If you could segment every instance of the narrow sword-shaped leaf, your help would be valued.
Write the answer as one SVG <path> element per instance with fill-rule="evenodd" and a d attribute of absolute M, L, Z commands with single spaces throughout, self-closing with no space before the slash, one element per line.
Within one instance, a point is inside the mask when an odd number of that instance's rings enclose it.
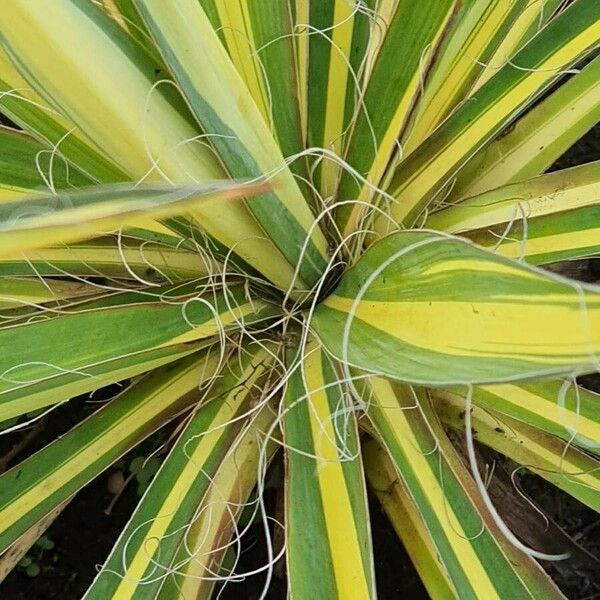
<path fill-rule="evenodd" d="M 200 397 L 199 387 L 203 377 L 212 377 L 219 362 L 219 351 L 189 357 L 177 364 L 164 367 L 139 382 L 62 437 L 0 476 L 0 549 L 4 550 L 32 525 L 103 471 L 127 451 Z"/>
<path fill-rule="evenodd" d="M 265 121 L 222 45 L 202 7 L 196 0 L 181 0 L 176 12 L 164 3 L 153 0 L 135 0 L 137 5 L 166 61 L 185 95 L 192 110 L 208 135 L 230 175 L 235 178 L 254 178 L 267 176 L 274 190 L 260 195 L 247 202 L 248 208 L 272 241 L 291 265 L 297 265 L 301 280 L 296 287 L 313 286 L 320 278 L 326 265 L 327 243 L 319 225 L 313 227 L 314 218 Z M 263 261 L 269 264 L 271 257 L 264 256 Z"/>
<path fill-rule="evenodd" d="M 529 111 L 504 133 L 474 156 L 459 173 L 448 198 L 449 202 L 475 195 L 500 186 L 539 175 L 545 171 L 564 153 L 600 120 L 600 58 L 596 58 L 549 96 Z"/>
<path fill-rule="evenodd" d="M 486 0 L 478 2 L 463 3 L 452 26 L 452 30 L 443 44 L 426 85 L 414 117 L 414 124 L 404 137 L 405 141 L 402 145 L 403 156 L 407 155 L 425 140 L 428 135 L 468 94 L 469 89 L 499 43 L 513 26 L 516 18 L 522 13 L 527 4 L 526 0 Z"/>
<path fill-rule="evenodd" d="M 63 114 L 52 108 L 40 96 L 34 92 L 29 83 L 22 78 L 2 49 L 0 49 L 0 111 L 50 150 L 56 148 L 56 154 L 68 160 L 72 166 L 80 169 L 95 182 L 111 183 L 127 180 L 127 175 L 95 148 L 93 143 L 67 118 Z"/>
<path fill-rule="evenodd" d="M 166 184 L 148 184 L 140 186 L 125 184 L 87 188 L 83 190 L 49 196 L 37 196 L 16 201 L 0 203 L 0 256 L 8 257 L 22 256 L 23 252 L 54 245 L 58 243 L 68 243 L 92 238 L 127 225 L 144 225 L 150 216 L 164 219 L 189 212 L 203 202 L 212 204 L 217 199 L 225 206 L 242 195 L 255 193 L 264 188 L 264 184 L 247 184 L 222 181 L 194 186 L 176 187 Z"/>
<path fill-rule="evenodd" d="M 504 67 L 482 87 L 430 136 L 428 143 L 415 151 L 397 169 L 387 191 L 397 200 L 390 205 L 392 217 L 411 227 L 430 202 L 436 198 L 470 156 L 496 135 L 568 69 L 597 45 L 600 38 L 600 4 L 583 0 L 575 0 L 559 17 L 553 20 Z M 389 224 L 380 220 L 379 230 L 385 231 Z"/>
<path fill-rule="evenodd" d="M 70 298 L 83 297 L 91 295 L 98 292 L 93 287 L 82 282 L 53 280 L 46 281 L 36 278 L 18 278 L 0 277 L 0 309 L 28 306 L 34 304 L 42 304 Z"/>
<path fill-rule="evenodd" d="M 271 18 L 273 14 L 285 7 L 285 2 L 277 3 L 281 6 L 276 8 L 273 4 L 259 3 L 250 3 L 246 0 L 239 0 L 235 2 L 221 2 L 213 0 L 199 0 L 201 5 L 214 30 L 221 40 L 232 62 L 246 86 L 258 109 L 265 120 L 269 121 L 271 114 L 271 102 L 265 78 L 266 69 L 259 58 L 257 50 L 261 45 L 255 43 L 253 12 L 260 12 L 264 14 L 264 6 L 270 9 L 271 15 L 267 15 L 267 19 Z"/>
<path fill-rule="evenodd" d="M 197 351 L 207 345 L 212 345 L 216 341 L 212 339 L 206 343 L 182 344 L 166 348 L 153 349 L 148 351 L 102 363 L 88 368 L 84 374 L 78 372 L 61 374 L 49 380 L 44 380 L 24 386 L 15 382 L 0 394 L 0 423 L 12 424 L 13 419 L 68 400 L 81 394 L 93 392 L 94 390 L 132 378 L 183 358 Z"/>
<path fill-rule="evenodd" d="M 69 0 L 65 2 L 44 2 L 35 6 L 26 0 L 16 0 L 0 14 L 0 43 L 29 85 L 57 112 L 66 116 L 93 145 L 94 150 L 119 166 L 129 179 L 173 182 L 181 184 L 196 184 L 225 177 L 225 171 L 170 79 L 136 42 L 100 8 L 87 0 Z M 199 207 L 193 216 L 207 234 L 228 248 L 235 246 L 237 255 L 254 267 L 264 266 L 262 272 L 276 284 L 288 288 L 294 270 L 268 239 L 243 202 L 225 204 L 210 201 Z M 95 70 L 88 69 L 91 63 L 99 65 Z"/>
<path fill-rule="evenodd" d="M 472 395 L 474 404 L 486 410 L 500 413 L 568 442 L 573 443 L 593 453 L 600 455 L 600 396 L 571 382 L 558 380 L 532 383 L 510 384 L 499 384 L 473 387 Z M 454 403 L 457 397 L 464 401 L 466 389 L 453 388 L 448 390 L 434 390 L 435 396 Z"/>
<path fill-rule="evenodd" d="M 600 512 L 600 462 L 574 446 L 535 428 L 494 411 L 486 411 L 478 407 L 473 407 L 472 414 L 473 434 L 476 440 L 503 454 L 518 464 L 542 477 L 597 512 Z M 444 423 L 460 431 L 464 431 L 464 400 L 456 397 L 442 399 L 435 397 L 433 403 L 434 409 Z"/>
<path fill-rule="evenodd" d="M 244 0 L 235 3 L 210 0 L 199 0 L 214 29 L 222 40 L 231 60 L 247 87 L 263 117 L 275 135 L 284 157 L 293 155 L 304 149 L 300 114 L 293 24 L 291 11 L 288 2 L 259 2 Z M 304 161 L 295 161 L 290 166 L 291 171 L 307 176 Z"/>
<path fill-rule="evenodd" d="M 600 204 L 600 160 L 568 169 L 551 173 L 524 181 L 503 186 L 450 205 L 429 216 L 426 222 L 427 227 L 449 233 L 461 233 L 524 219 L 531 220 L 541 216 Z"/>
<path fill-rule="evenodd" d="M 454 0 L 402 0 L 397 6 L 370 76 L 352 133 L 345 158 L 350 165 L 365 177 L 370 186 L 357 182 L 350 173 L 343 173 L 338 192 L 338 198 L 368 200 L 373 196 L 372 186 L 379 185 L 390 160 L 397 147 L 397 141 L 407 124 L 412 109 L 420 91 L 422 72 L 430 63 L 446 32 L 458 3 Z M 355 230 L 364 211 L 364 205 L 347 205 L 339 209 L 338 220 L 345 234 Z M 398 61 L 399 54 L 403 57 L 401 66 Z"/>
<path fill-rule="evenodd" d="M 158 299 L 134 293 L 129 303 L 119 305 L 115 299 L 101 302 L 93 308 L 33 323 L 0 328 L 0 348 L 11 348 L 11 352 L 0 355 L 0 422 L 22 412 L 20 408 L 24 403 L 45 406 L 100 387 L 117 372 L 119 376 L 116 381 L 132 375 L 131 371 L 137 369 L 139 373 L 151 368 L 153 360 L 174 360 L 172 353 L 186 352 L 185 344 L 193 344 L 199 340 L 208 340 L 223 330 L 237 329 L 240 322 L 248 323 L 266 318 L 273 314 L 273 310 L 256 301 L 247 301 L 243 287 L 231 288 L 226 292 L 170 299 L 161 294 Z M 136 335 L 123 335 L 133 330 Z"/>
<path fill-rule="evenodd" d="M 427 405 L 427 397 L 413 395 L 408 387 L 400 386 L 380 378 L 371 378 L 365 386 L 364 399 L 369 405 L 368 414 L 400 477 L 408 490 L 437 550 L 438 556 L 449 576 L 458 597 L 462 599 L 497 598 L 558 598 L 562 597 L 549 578 L 533 560 L 512 548 L 502 537 L 490 518 L 472 479 Z"/>
<path fill-rule="evenodd" d="M 259 382 L 268 372 L 270 357 L 264 349 L 258 347 L 244 352 L 239 361 L 234 357 L 209 392 L 213 399 L 198 410 L 184 429 L 135 511 L 94 582 L 85 595 L 86 600 L 111 598 L 132 599 L 154 597 L 164 582 L 180 544 L 196 519 L 200 516 L 202 507 L 201 501 L 210 488 L 213 479 L 247 424 L 252 410 L 262 398 L 264 392 Z"/>
<path fill-rule="evenodd" d="M 509 30 L 505 34 L 500 44 L 495 51 L 492 57 L 487 60 L 483 71 L 472 90 L 475 91 L 491 78 L 497 71 L 510 61 L 521 48 L 536 35 L 539 30 L 552 18 L 556 17 L 566 6 L 564 0 L 541 0 L 527 3 Z"/>
<path fill-rule="evenodd" d="M 219 268 L 211 258 L 202 256 L 200 251 L 194 252 L 163 241 L 156 242 L 128 237 L 106 236 L 83 242 L 48 248 L 43 248 L 28 252 L 25 258 L 0 258 L 0 277 L 66 276 L 71 275 L 76 277 L 91 276 L 146 281 L 153 283 L 167 280 L 198 279 L 212 272 L 218 272 Z"/>
<path fill-rule="evenodd" d="M 309 147 L 326 148 L 341 157 L 344 153 L 345 143 L 351 127 L 358 97 L 362 91 L 360 87 L 362 76 L 364 54 L 368 44 L 374 0 L 367 0 L 359 6 L 345 0 L 334 0 L 329 2 L 307 2 L 306 12 L 298 11 L 298 34 L 307 40 L 307 73 L 306 90 L 300 89 L 300 93 L 306 93 L 307 111 L 308 143 Z M 315 173 L 316 181 L 324 198 L 331 197 L 335 192 L 341 167 L 326 157 Z"/>
<path fill-rule="evenodd" d="M 375 598 L 373 563 L 366 496 L 355 417 L 347 396 L 339 383 L 334 365 L 319 346 L 313 343 L 307 347 L 302 371 L 296 370 L 289 380 L 285 398 L 284 429 L 284 442 L 286 446 L 286 515 L 287 561 L 290 593 L 293 598 L 317 597 L 324 600 L 330 598 L 358 599 Z"/>
<path fill-rule="evenodd" d="M 562 261 L 597 256 L 600 251 L 600 204 L 562 212 L 540 216 L 534 219 L 516 218 L 514 222 L 463 234 L 482 247 L 491 249 L 500 255 L 542 265 Z"/>
<path fill-rule="evenodd" d="M 258 414 L 244 433 L 238 437 L 217 471 L 201 503 L 200 514 L 195 515 L 194 521 L 187 530 L 171 567 L 177 571 L 167 577 L 157 596 L 158 600 L 169 600 L 179 594 L 186 598 L 210 598 L 215 584 L 219 581 L 220 568 L 227 552 L 237 550 L 237 540 L 231 540 L 234 534 L 238 534 L 242 527 L 235 524 L 243 509 L 252 507 L 248 501 L 260 475 L 262 452 L 267 465 L 278 447 L 274 441 L 263 439 L 265 432 L 270 431 L 276 413 L 267 405 Z"/>
<path fill-rule="evenodd" d="M 28 1 L 16 0 L 1 16 L 2 34 L 0 40 L 5 51 L 21 75 L 52 109 L 65 115 L 94 143 L 96 148 L 133 177 L 147 177 L 155 161 L 159 162 L 161 171 L 171 178 L 179 178 L 179 182 L 190 181 L 189 172 L 200 178 L 220 177 L 217 162 L 207 149 L 195 144 L 184 144 L 185 140 L 199 134 L 191 125 L 187 115 L 178 113 L 182 106 L 169 86 L 162 86 L 152 94 L 152 86 L 159 79 L 154 72 L 155 64 L 102 9 L 82 0 L 70 0 L 64 3 L 44 3 L 34 8 Z M 88 67 L 94 51 L 94 61 L 104 66 L 91 72 Z M 62 66 L 61 71 L 51 68 L 58 60 Z M 128 82 L 128 86 L 114 85 L 119 80 Z M 73 47 L 81 48 L 77 53 L 72 52 Z M 160 119 L 152 118 L 159 113 Z"/>
<path fill-rule="evenodd" d="M 362 450 L 367 480 L 372 490 L 376 495 L 408 554 L 430 596 L 436 599 L 453 599 L 457 596 L 448 574 L 439 560 L 436 548 L 415 504 L 398 475 L 393 463 L 385 449 L 370 437 L 362 445 Z"/>
<path fill-rule="evenodd" d="M 460 239 L 425 231 L 407 231 L 390 235 L 371 247 L 351 269 L 345 273 L 336 289 L 314 312 L 312 325 L 324 344 L 336 357 L 369 371 L 414 383 L 437 385 L 499 382 L 563 374 L 583 373 L 595 370 L 600 346 L 600 294 L 597 289 L 551 275 L 482 250 Z"/>

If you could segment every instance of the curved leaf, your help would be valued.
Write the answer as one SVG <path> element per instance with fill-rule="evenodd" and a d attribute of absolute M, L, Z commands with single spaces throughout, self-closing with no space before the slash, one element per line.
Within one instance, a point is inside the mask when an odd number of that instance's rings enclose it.
<path fill-rule="evenodd" d="M 24 252 L 58 244 L 83 240 L 102 235 L 111 230 L 117 230 L 126 225 L 145 225 L 149 217 L 163 219 L 191 211 L 202 202 L 211 203 L 218 201 L 226 207 L 229 200 L 264 189 L 264 184 L 250 184 L 227 182 L 215 182 L 211 184 L 178 187 L 162 184 L 102 186 L 87 188 L 81 191 L 49 196 L 41 196 L 10 202 L 0 203 L 0 257 L 20 257 Z"/>
<path fill-rule="evenodd" d="M 600 349 L 600 293 L 597 289 L 563 279 L 497 256 L 458 239 L 424 231 L 407 231 L 391 235 L 372 246 L 344 276 L 335 291 L 316 308 L 312 325 L 328 349 L 344 361 L 375 373 L 415 383 L 437 385 L 456 383 L 466 384 L 509 381 L 563 374 L 583 373 L 595 370 Z"/>

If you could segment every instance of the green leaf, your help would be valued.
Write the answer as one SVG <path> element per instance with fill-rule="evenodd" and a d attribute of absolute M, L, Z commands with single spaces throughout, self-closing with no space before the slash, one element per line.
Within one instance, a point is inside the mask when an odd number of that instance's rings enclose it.
<path fill-rule="evenodd" d="M 526 0 L 481 0 L 477 2 L 466 2 L 459 5 L 450 30 L 446 35 L 430 73 L 425 73 L 422 79 L 427 79 L 422 96 L 419 100 L 417 109 L 413 117 L 414 123 L 405 134 L 401 143 L 403 158 L 419 146 L 443 119 L 462 101 L 467 97 L 470 89 L 479 75 L 483 72 L 494 51 L 512 28 L 528 4 Z"/>
<path fill-rule="evenodd" d="M 176 287 L 174 296 L 133 292 L 101 301 L 94 307 L 49 319 L 0 328 L 0 347 L 11 348 L 11 353 L 0 354 L 0 421 L 52 404 L 143 372 L 186 355 L 198 348 L 198 343 L 213 343 L 215 335 L 224 330 L 236 329 L 242 318 L 247 325 L 256 318 L 261 320 L 273 314 L 272 309 L 247 300 L 244 289 L 238 287 L 199 298 L 195 294 L 179 295 Z M 136 335 L 123 335 L 134 330 Z"/>
<path fill-rule="evenodd" d="M 0 476 L 0 551 L 4 550 L 29 528 L 99 474 L 126 452 L 192 403 L 201 399 L 199 387 L 203 377 L 209 378 L 219 366 L 219 352 L 212 352 L 189 357 L 179 363 L 162 368 L 142 380 L 63 436 Z"/>
<path fill-rule="evenodd" d="M 498 134 L 568 69 L 597 46 L 600 35 L 600 4 L 586 0 L 575 0 L 564 12 L 545 27 L 507 64 L 472 96 L 471 100 L 464 103 L 429 137 L 428 141 L 409 156 L 397 169 L 387 190 L 396 200 L 390 206 L 391 216 L 409 227 L 415 223 L 425 208 L 440 194 L 471 155 Z M 390 222 L 379 220 L 378 231 L 387 231 Z"/>
<path fill-rule="evenodd" d="M 596 58 L 568 80 L 555 91 L 526 113 L 495 140 L 475 155 L 460 172 L 448 198 L 449 202 L 475 195 L 500 186 L 537 176 L 546 170 L 600 120 L 600 58 Z"/>
<path fill-rule="evenodd" d="M 296 31 L 302 32 L 298 39 L 299 51 L 299 91 L 306 107 L 307 143 L 309 147 L 324 148 L 343 157 L 361 89 L 361 77 L 366 66 L 365 55 L 373 27 L 373 15 L 369 14 L 376 6 L 375 0 L 364 0 L 359 7 L 343 0 L 333 0 L 329 2 L 297 2 Z M 315 173 L 315 181 L 323 198 L 331 197 L 335 193 L 340 173 L 340 165 L 326 157 Z"/>
<path fill-rule="evenodd" d="M 561 380 L 529 383 L 509 383 L 473 387 L 472 395 L 473 403 L 481 408 L 494 411 L 568 442 L 579 446 L 589 452 L 600 456 L 600 396 L 568 380 Z M 466 389 L 452 388 L 448 390 L 435 390 L 434 395 L 450 402 L 456 402 L 457 397 L 465 401 Z"/>
<path fill-rule="evenodd" d="M 209 391 L 211 399 L 191 418 L 148 489 L 99 574 L 85 596 L 86 600 L 113 598 L 144 598 L 155 595 L 165 581 L 169 568 L 190 525 L 196 518 L 199 505 L 210 486 L 211 482 L 249 421 L 253 402 L 261 399 L 260 381 L 269 370 L 269 356 L 263 348 L 254 346 L 230 361 L 223 374 Z"/>
<path fill-rule="evenodd" d="M 540 176 L 526 181 L 510 184 L 456 203 L 434 213 L 426 221 L 427 227 L 452 233 L 460 233 L 476 242 L 480 246 L 491 249 L 501 255 L 535 264 L 543 264 L 592 256 L 600 252 L 600 162 L 593 162 L 568 169 Z"/>
<path fill-rule="evenodd" d="M 344 172 L 337 195 L 343 199 L 369 200 L 373 196 L 372 187 L 380 184 L 391 157 L 397 148 L 397 141 L 407 125 L 413 107 L 420 90 L 422 70 L 429 65 L 446 32 L 458 2 L 454 0 L 406 0 L 397 4 L 367 85 L 345 157 L 352 167 L 365 177 L 371 186 L 357 182 L 352 174 Z M 346 234 L 356 229 L 365 206 L 359 204 L 340 207 L 337 218 L 342 230 Z M 402 68 L 398 68 L 398 56 L 402 56 Z"/>
<path fill-rule="evenodd" d="M 0 43 L 20 74 L 40 97 L 57 112 L 66 117 L 95 149 L 125 173 L 125 178 L 139 183 L 144 181 L 194 185 L 225 177 L 225 172 L 210 145 L 205 144 L 204 136 L 175 87 L 169 84 L 158 84 L 166 78 L 160 68 L 134 40 L 100 8 L 87 0 L 70 0 L 66 2 L 45 2 L 34 6 L 27 0 L 15 0 L 0 13 Z M 243 202 L 222 203 L 217 201 L 198 206 L 194 216 L 207 234 L 229 249 L 235 247 L 237 254 L 252 266 L 265 269 L 264 274 L 286 290 L 293 276 L 293 267 L 279 254 Z M 91 63 L 101 67 L 90 70 Z M 265 171 L 251 176 L 264 176 Z"/>
<path fill-rule="evenodd" d="M 248 208 L 268 236 L 291 265 L 298 265 L 298 273 L 301 279 L 296 287 L 313 286 L 323 273 L 326 263 L 327 243 L 319 225 L 313 227 L 314 218 L 268 127 L 211 25 L 210 21 L 197 0 L 181 0 L 176 11 L 157 0 L 136 0 L 136 4 L 164 57 L 186 97 L 193 112 L 205 130 L 231 176 L 237 179 L 268 177 L 274 191 L 257 196 L 247 203 Z M 265 263 L 256 265 L 261 271 L 269 265 Z M 263 261 L 273 261 L 270 256 Z"/>
<path fill-rule="evenodd" d="M 596 353 L 600 352 L 600 294 L 597 289 L 563 279 L 497 256 L 459 239 L 425 231 L 407 231 L 391 235 L 372 246 L 353 267 L 345 273 L 335 291 L 316 308 L 311 324 L 329 351 L 343 361 L 372 372 L 409 382 L 430 385 L 487 383 L 594 371 L 597 364 Z"/>
<path fill-rule="evenodd" d="M 349 401 L 337 379 L 336 368 L 318 344 L 311 343 L 306 349 L 302 369 L 296 369 L 288 383 L 285 401 L 284 426 L 284 441 L 288 449 L 286 472 L 286 523 L 288 575 L 291 595 L 298 598 L 375 598 L 373 561 L 364 478 L 356 422 Z"/>
<path fill-rule="evenodd" d="M 423 394 L 414 394 L 410 388 L 389 382 L 380 378 L 370 378 L 362 390 L 363 398 L 368 407 L 368 415 L 377 432 L 377 437 L 387 450 L 399 477 L 407 488 L 436 549 L 438 558 L 446 571 L 459 598 L 537 598 L 541 600 L 562 597 L 549 578 L 533 560 L 519 552 L 506 541 L 493 522 L 474 482 L 436 419 Z"/>
<path fill-rule="evenodd" d="M 231 575 L 233 565 L 229 560 L 237 562 L 237 536 L 245 526 L 238 517 L 244 506 L 253 512 L 257 520 L 263 518 L 255 500 L 250 499 L 251 493 L 278 447 L 274 440 L 264 439 L 264 435 L 272 430 L 276 414 L 268 404 L 256 416 L 243 434 L 237 438 L 231 450 L 224 459 L 202 501 L 202 512 L 191 525 L 186 537 L 186 544 L 181 544 L 172 565 L 178 568 L 177 572 L 167 577 L 158 595 L 158 600 L 169 600 L 178 594 L 193 598 L 209 598 L 216 583 L 215 574 Z"/>
<path fill-rule="evenodd" d="M 11 202 L 0 203 L 0 256 L 19 257 L 25 252 L 61 243 L 68 243 L 87 239 L 105 234 L 107 230 L 117 230 L 126 225 L 143 225 L 151 218 L 165 219 L 190 212 L 201 203 L 215 203 L 226 204 L 230 200 L 264 189 L 264 185 L 225 182 L 221 181 L 195 186 L 176 187 L 166 184 L 148 184 L 139 186 L 132 184 L 93 187 L 82 190 L 50 196 L 36 196 Z"/>
<path fill-rule="evenodd" d="M 218 269 L 211 258 L 202 254 L 200 250 L 190 250 L 183 246 L 180 238 L 174 238 L 175 244 L 163 237 L 154 241 L 125 235 L 119 236 L 105 236 L 81 242 L 48 248 L 41 248 L 28 252 L 26 261 L 22 257 L 0 258 L 0 277 L 29 277 L 68 276 L 79 277 L 86 276 L 139 281 L 154 283 L 184 280 L 196 280 Z"/>
<path fill-rule="evenodd" d="M 18 197 L 33 190 L 46 191 L 51 184 L 56 189 L 89 185 L 90 181 L 80 172 L 69 165 L 60 156 L 53 156 L 49 147 L 38 142 L 27 134 L 0 126 L 0 146 L 2 150 L 0 157 L 0 202 L 13 197 Z"/>
<path fill-rule="evenodd" d="M 397 475 L 396 469 L 386 450 L 373 439 L 369 438 L 362 445 L 366 476 L 372 491 L 381 503 L 393 527 L 400 538 L 431 598 L 447 600 L 455 599 L 457 595 L 447 572 L 439 561 L 437 550 L 415 504 L 402 481 Z"/>
<path fill-rule="evenodd" d="M 510 418 L 495 411 L 486 411 L 478 407 L 472 407 L 472 425 L 475 439 L 501 453 L 515 462 L 545 479 L 597 512 L 600 512 L 600 461 L 591 457 L 571 444 L 543 432 L 529 425 Z M 464 417 L 465 403 L 463 399 L 455 397 L 442 399 L 437 396 L 433 403 L 436 412 L 444 423 L 460 431 L 464 431 Z"/>

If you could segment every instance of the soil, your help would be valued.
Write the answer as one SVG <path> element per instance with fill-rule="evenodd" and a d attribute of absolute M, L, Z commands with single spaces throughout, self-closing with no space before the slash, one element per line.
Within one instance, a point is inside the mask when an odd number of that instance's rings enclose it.
<path fill-rule="evenodd" d="M 46 551 L 38 561 L 42 571 L 37 576 L 29 577 L 22 568 L 15 569 L 0 585 L 0 597 L 4 600 L 79 600 L 95 576 L 97 566 L 104 561 L 139 499 L 135 486 L 128 486 L 108 514 L 104 513 L 114 497 L 109 491 L 109 479 L 117 469 L 111 468 L 80 491 L 45 533 L 54 543 L 54 548 Z M 578 562 L 576 566 L 559 569 L 549 563 L 544 566 L 570 600 L 591 600 L 600 598 L 600 516 L 536 476 L 528 475 L 520 478 L 519 484 L 529 497 L 556 525 L 582 548 L 592 558 Z M 403 547 L 374 498 L 370 498 L 378 595 L 381 600 L 409 597 L 413 600 L 428 599 L 427 594 Z M 30 454 L 48 443 L 98 407 L 97 403 L 89 404 L 89 398 L 77 398 L 61 407 L 43 421 L 43 427 L 29 440 L 26 452 Z M 553 166 L 553 170 L 600 159 L 600 126 L 597 126 Z M 251 528 L 246 538 L 239 569 L 250 570 L 265 563 L 261 525 Z M 235 584 L 230 584 L 221 591 L 220 598 L 224 600 L 251 600 L 258 597 L 264 581 L 263 576 L 256 576 Z M 591 259 L 570 265 L 569 274 L 582 280 L 600 282 L 600 259 Z M 285 598 L 286 592 L 282 566 L 277 566 L 269 599 L 276 600 Z M 0 458 L 21 441 L 23 434 L 0 437 Z M 600 392 L 600 376 L 590 376 L 580 380 L 585 386 Z M 115 390 L 111 388 L 94 395 L 95 402 L 111 397 Z M 12 461 L 23 459 L 23 453 L 16 453 Z M 269 503 L 273 511 L 275 502 L 271 497 Z"/>

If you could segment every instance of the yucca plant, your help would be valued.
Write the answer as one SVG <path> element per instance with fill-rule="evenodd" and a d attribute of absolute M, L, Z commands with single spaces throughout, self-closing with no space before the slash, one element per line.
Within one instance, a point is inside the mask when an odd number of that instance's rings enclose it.
<path fill-rule="evenodd" d="M 0 427 L 7 436 L 72 398 L 121 381 L 123 391 L 59 439 L 0 475 L 0 546 L 5 564 L 23 553 L 72 495 L 158 429 L 172 422 L 166 458 L 85 598 L 210 598 L 216 583 L 244 575 L 233 564 L 244 525 L 236 523 L 245 505 L 266 523 L 266 594 L 276 560 L 285 560 L 290 597 L 298 599 L 376 598 L 366 481 L 377 494 L 433 598 L 554 598 L 562 595 L 536 561 L 565 558 L 525 545 L 497 513 L 478 466 L 473 436 L 600 512 L 600 398 L 576 384 L 576 377 L 599 369 L 600 295 L 598 288 L 561 277 L 545 265 L 597 255 L 600 245 L 600 162 L 543 173 L 600 118 L 600 1 L 584 0 L 9 0 L 0 10 L 0 110 L 11 125 L 0 131 Z M 285 521 L 274 524 L 262 501 L 266 469 L 277 452 L 284 454 Z M 449 426 L 466 430 L 466 462 L 448 437 Z M 285 544 L 274 543 L 274 527 L 285 531 Z"/>

